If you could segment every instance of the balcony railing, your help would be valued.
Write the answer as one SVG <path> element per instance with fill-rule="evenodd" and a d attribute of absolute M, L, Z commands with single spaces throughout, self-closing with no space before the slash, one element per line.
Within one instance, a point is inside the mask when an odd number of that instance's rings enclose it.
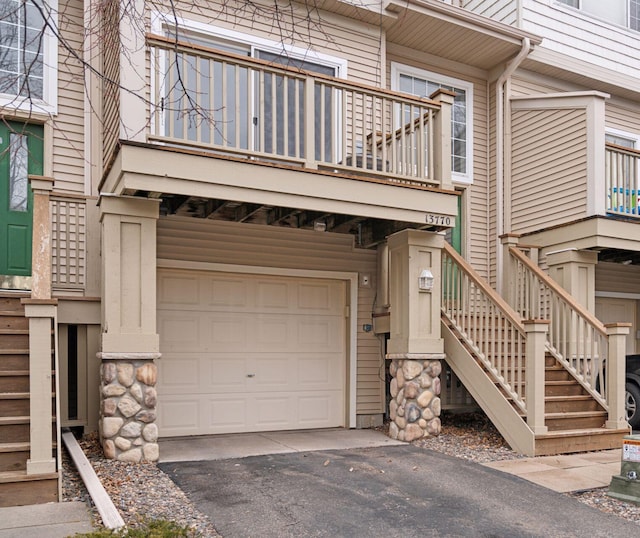
<path fill-rule="evenodd" d="M 605 168 L 607 207 L 607 213 L 640 218 L 640 209 L 638 205 L 638 199 L 640 195 L 640 177 L 639 173 L 640 161 L 640 151 L 638 150 L 607 143 L 605 153 Z"/>
<path fill-rule="evenodd" d="M 437 186 L 450 181 L 450 148 L 445 144 L 433 144 L 444 125 L 449 130 L 450 103 L 414 97 L 259 60 L 150 35 L 147 39 L 151 56 L 151 140 L 173 145 L 197 147 L 221 154 L 324 170 Z"/>

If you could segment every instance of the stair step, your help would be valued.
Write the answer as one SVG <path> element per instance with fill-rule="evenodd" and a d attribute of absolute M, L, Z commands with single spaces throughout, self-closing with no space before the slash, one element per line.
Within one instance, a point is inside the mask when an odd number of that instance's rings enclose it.
<path fill-rule="evenodd" d="M 29 329 L 16 329 L 4 328 L 0 328 L 0 335 L 28 335 L 29 333 Z"/>
<path fill-rule="evenodd" d="M 607 420 L 607 412 L 603 410 L 601 411 L 560 412 L 558 413 L 545 413 L 545 424 L 550 431 L 567 430 L 575 430 L 595 428 L 602 428 Z"/>
<path fill-rule="evenodd" d="M 28 392 L 30 387 L 29 370 L 0 370 L 0 394 L 8 392 Z"/>
<path fill-rule="evenodd" d="M 0 393 L 0 400 L 8 400 L 29 399 L 30 394 L 28 393 L 30 392 L 2 392 L 4 393 Z"/>
<path fill-rule="evenodd" d="M 23 416 L 0 417 L 0 426 L 9 425 L 25 424 L 29 424 L 31 418 L 27 415 Z"/>
<path fill-rule="evenodd" d="M 14 452 L 23 451 L 28 451 L 30 448 L 30 444 L 31 443 L 27 442 L 4 443 L 0 443 L 0 453 Z"/>
<path fill-rule="evenodd" d="M 0 349 L 0 355 L 17 355 L 24 354 L 28 355 L 29 353 L 29 349 L 27 348 L 19 348 L 17 349 Z"/>
<path fill-rule="evenodd" d="M 32 475 L 28 475 L 24 469 L 19 471 L 8 471 L 0 472 L 0 507 L 16 506 L 36 504 L 41 504 L 58 501 L 58 472 Z"/>
<path fill-rule="evenodd" d="M 535 448 L 535 455 L 539 456 L 612 449 L 621 448 L 623 437 L 629 434 L 629 429 L 585 428 L 587 429 L 565 430 L 550 431 L 548 433 L 536 435 Z"/>
<path fill-rule="evenodd" d="M 600 411 L 605 412 L 602 407 L 592 396 L 587 394 L 588 395 L 556 396 L 545 396 L 545 410 L 549 413 L 563 413 Z"/>

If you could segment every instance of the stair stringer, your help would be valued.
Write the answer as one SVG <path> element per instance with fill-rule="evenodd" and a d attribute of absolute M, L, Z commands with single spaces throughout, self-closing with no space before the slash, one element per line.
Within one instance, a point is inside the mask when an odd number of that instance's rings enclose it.
<path fill-rule="evenodd" d="M 504 396 L 483 369 L 447 325 L 443 320 L 441 326 L 447 363 L 492 422 L 513 450 L 528 456 L 535 456 L 535 435 L 523 419 Z"/>

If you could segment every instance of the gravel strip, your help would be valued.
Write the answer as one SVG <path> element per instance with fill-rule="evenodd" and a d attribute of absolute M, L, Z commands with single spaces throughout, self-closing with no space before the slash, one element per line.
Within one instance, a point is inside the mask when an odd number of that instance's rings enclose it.
<path fill-rule="evenodd" d="M 191 529 L 192 537 L 216 537 L 220 536 L 207 516 L 198 511 L 178 486 L 153 463 L 135 464 L 104 459 L 96 432 L 80 438 L 79 443 L 103 485 L 129 528 L 141 528 L 147 520 L 168 520 Z M 67 452 L 63 450 L 63 501 L 84 501 L 90 506 L 95 526 L 102 527 L 102 521 Z"/>
<path fill-rule="evenodd" d="M 154 463 L 134 464 L 107 460 L 103 457 L 96 434 L 90 434 L 83 437 L 79 442 L 101 481 L 128 526 L 138 528 L 148 519 L 165 519 L 193 529 L 193 537 L 220 537 L 209 519 L 197 510 L 182 491 Z M 442 418 L 442 432 L 439 437 L 420 440 L 411 443 L 415 446 L 480 463 L 515 459 L 525 457 L 512 451 L 487 417 L 480 413 L 465 414 L 445 414 Z M 600 488 L 567 495 L 597 509 L 640 525 L 640 507 L 608 497 L 608 488 Z M 84 501 L 91 507 L 96 525 L 101 527 L 101 520 L 68 455 L 63 450 L 63 497 L 65 501 Z"/>

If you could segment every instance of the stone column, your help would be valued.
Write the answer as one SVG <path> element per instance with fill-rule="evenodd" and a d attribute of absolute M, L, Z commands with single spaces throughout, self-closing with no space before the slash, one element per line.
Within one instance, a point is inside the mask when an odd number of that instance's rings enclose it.
<path fill-rule="evenodd" d="M 444 241 L 443 236 L 435 233 L 412 230 L 405 230 L 388 237 L 389 259 L 390 335 L 387 358 L 392 359 L 390 370 L 392 378 L 390 389 L 392 397 L 390 408 L 391 419 L 390 436 L 399 440 L 410 441 L 425 436 L 440 434 L 440 383 L 441 361 L 444 357 L 444 348 L 440 327 L 441 281 L 441 251 Z M 433 275 L 433 289 L 420 288 L 420 277 L 426 269 Z"/>
<path fill-rule="evenodd" d="M 156 410 L 157 396 L 155 388 L 157 373 L 154 361 L 159 358 L 159 339 L 156 329 L 156 222 L 159 210 L 159 201 L 140 198 L 102 197 L 100 201 L 102 241 L 102 328 L 101 351 L 97 356 L 102 360 L 101 373 L 101 402 L 99 426 L 102 445 L 106 457 L 123 461 L 156 461 L 159 456 L 157 441 Z"/>
<path fill-rule="evenodd" d="M 584 251 L 569 249 L 545 254 L 550 276 L 559 284 L 576 300 L 590 312 L 595 313 L 595 267 L 597 263 L 597 253 L 593 251 Z"/>

